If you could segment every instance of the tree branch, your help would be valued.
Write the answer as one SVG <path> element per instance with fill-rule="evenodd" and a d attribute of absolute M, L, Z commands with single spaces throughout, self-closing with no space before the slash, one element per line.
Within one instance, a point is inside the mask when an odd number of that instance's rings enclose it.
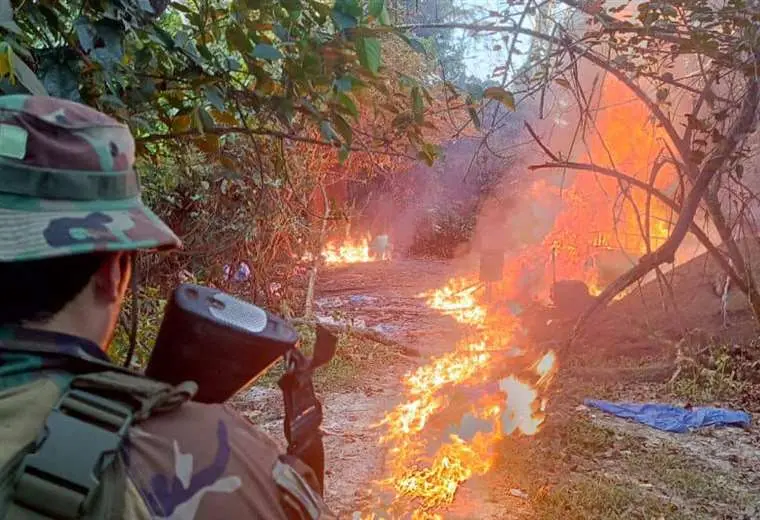
<path fill-rule="evenodd" d="M 689 157 L 689 150 L 679 135 L 671 121 L 655 102 L 653 102 L 643 89 L 624 73 L 610 64 L 606 59 L 595 54 L 590 49 L 568 39 L 549 36 L 540 32 L 520 27 L 513 27 L 502 25 L 483 25 L 464 23 L 434 23 L 432 24 L 413 24 L 396 26 L 396 29 L 404 30 L 425 29 L 462 29 L 480 32 L 503 32 L 531 36 L 555 44 L 578 48 L 580 55 L 601 68 L 607 71 L 623 83 L 646 105 L 657 121 L 665 130 L 669 138 L 676 147 L 684 163 L 688 163 Z M 657 37 L 657 33 L 648 34 L 653 37 Z"/>
<path fill-rule="evenodd" d="M 207 134 L 221 136 L 235 134 L 253 135 L 273 137 L 284 139 L 290 141 L 301 142 L 321 146 L 335 148 L 340 148 L 340 143 L 331 142 L 294 134 L 270 130 L 252 129 L 244 127 L 218 127 L 206 130 L 202 133 L 197 130 L 190 130 L 172 133 L 156 134 L 152 134 L 134 139 L 137 142 L 146 143 L 167 140 L 183 139 L 196 137 L 200 137 Z M 358 147 L 349 147 L 351 151 L 377 154 L 410 159 L 416 158 L 400 152 L 391 151 L 374 150 Z"/>
<path fill-rule="evenodd" d="M 633 186 L 647 192 L 677 213 L 682 211 L 681 207 L 673 200 L 655 188 L 635 177 L 612 169 L 592 164 L 571 162 L 556 162 L 529 166 L 528 169 L 533 171 L 547 169 L 556 169 L 560 168 L 581 171 L 587 171 L 614 178 L 629 183 Z M 745 291 L 747 287 L 743 280 L 734 270 L 724 255 L 710 240 L 706 233 L 692 220 L 691 224 L 688 229 L 706 249 L 720 266 L 730 277 L 740 290 Z M 612 298 L 618 294 L 614 293 Z"/>
<path fill-rule="evenodd" d="M 702 168 L 685 200 L 676 223 L 670 236 L 659 248 L 652 253 L 641 258 L 638 264 L 622 275 L 602 291 L 594 303 L 581 315 L 576 324 L 570 342 L 577 338 L 584 325 L 597 309 L 607 304 L 620 292 L 662 263 L 672 263 L 677 249 L 687 233 L 694 225 L 694 216 L 714 177 L 728 160 L 744 137 L 754 129 L 760 96 L 760 87 L 757 77 L 751 77 L 749 83 L 740 114 L 725 138 L 716 148 Z"/>

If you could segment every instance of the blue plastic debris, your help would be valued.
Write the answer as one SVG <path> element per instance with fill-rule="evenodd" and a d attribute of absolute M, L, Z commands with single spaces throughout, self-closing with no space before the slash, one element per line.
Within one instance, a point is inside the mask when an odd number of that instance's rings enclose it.
<path fill-rule="evenodd" d="M 349 298 L 349 302 L 354 305 L 369 304 L 373 304 L 377 302 L 378 298 L 370 296 L 362 295 L 350 295 Z"/>
<path fill-rule="evenodd" d="M 678 406 L 654 403 L 616 403 L 600 400 L 587 399 L 583 402 L 588 406 L 596 408 L 604 412 L 623 418 L 630 419 L 666 432 L 684 433 L 691 430 L 711 426 L 729 426 L 748 427 L 751 422 L 751 416 L 746 412 L 721 408 L 703 407 L 696 407 L 688 409 Z"/>

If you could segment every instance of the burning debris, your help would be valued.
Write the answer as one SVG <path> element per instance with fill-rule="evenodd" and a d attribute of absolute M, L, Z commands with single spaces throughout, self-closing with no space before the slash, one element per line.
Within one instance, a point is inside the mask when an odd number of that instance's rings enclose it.
<path fill-rule="evenodd" d="M 330 242 L 323 247 L 322 255 L 326 264 L 330 265 L 334 265 L 371 262 L 375 259 L 370 255 L 369 239 L 365 237 L 357 241 L 348 241 L 341 243 Z"/>
<path fill-rule="evenodd" d="M 471 328 L 471 335 L 459 343 L 454 351 L 434 358 L 405 377 L 404 384 L 406 400 L 387 413 L 381 424 L 386 430 L 380 442 L 388 447 L 388 476 L 379 482 L 383 489 L 390 490 L 393 496 L 383 513 L 374 513 L 365 519 L 394 518 L 400 516 L 422 519 L 442 518 L 434 510 L 452 502 L 460 485 L 470 478 L 487 473 L 492 467 L 500 440 L 509 434 L 535 435 L 543 422 L 546 400 L 543 396 L 556 370 L 556 359 L 553 351 L 535 355 L 524 343 L 525 333 L 516 314 L 500 312 L 479 300 L 482 285 L 467 278 L 454 278 L 444 287 L 424 294 L 428 306 L 450 316 L 458 322 Z"/>
<path fill-rule="evenodd" d="M 387 235 L 379 235 L 370 240 L 369 236 L 356 240 L 348 240 L 342 243 L 334 242 L 328 242 L 323 249 L 321 253 L 326 264 L 329 265 L 339 265 L 359 263 L 365 263 L 390 259 L 390 253 L 391 247 Z"/>
<path fill-rule="evenodd" d="M 475 293 L 480 287 L 481 283 L 465 278 L 457 278 L 449 281 L 447 286 L 419 295 L 426 298 L 427 305 L 432 309 L 441 311 L 445 315 L 452 316 L 457 322 L 468 325 L 479 326 L 486 320 L 486 309 L 476 302 Z"/>

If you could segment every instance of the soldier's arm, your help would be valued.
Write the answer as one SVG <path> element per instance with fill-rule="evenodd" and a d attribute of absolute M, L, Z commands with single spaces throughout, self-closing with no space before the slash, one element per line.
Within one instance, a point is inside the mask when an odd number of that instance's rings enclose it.
<path fill-rule="evenodd" d="M 279 455 L 277 448 L 271 440 L 226 406 L 189 403 L 175 411 L 148 421 L 132 431 L 126 457 L 129 476 L 154 517 L 192 519 L 239 519 L 250 518 L 278 520 L 288 518 L 283 505 L 283 492 L 276 482 L 274 477 Z"/>

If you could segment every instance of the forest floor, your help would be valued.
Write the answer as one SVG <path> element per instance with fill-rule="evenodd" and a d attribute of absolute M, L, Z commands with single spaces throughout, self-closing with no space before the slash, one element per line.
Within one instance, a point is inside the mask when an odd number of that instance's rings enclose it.
<path fill-rule="evenodd" d="M 679 305 L 665 303 L 656 284 L 648 284 L 599 314 L 573 349 L 559 351 L 559 367 L 543 429 L 534 437 L 508 437 L 500 444 L 494 468 L 484 476 L 469 480 L 458 491 L 454 503 L 435 512 L 447 519 L 752 519 L 760 518 L 760 405 L 760 361 L 753 323 L 741 303 L 732 303 L 729 328 L 723 328 L 718 298 L 711 293 L 709 266 L 695 261 L 680 268 L 670 277 Z M 466 274 L 461 264 L 439 261 L 403 260 L 390 262 L 354 265 L 322 273 L 317 300 L 318 315 L 372 329 L 399 342 L 388 346 L 360 337 L 342 335 L 335 360 L 318 374 L 316 384 L 325 410 L 326 500 L 341 518 L 351 518 L 354 511 L 365 511 L 372 483 L 385 475 L 380 419 L 402 399 L 402 376 L 431 357 L 451 351 L 464 332 L 455 321 L 427 307 L 420 293 L 443 286 L 450 277 Z M 707 429 L 685 434 L 666 433 L 590 410 L 583 405 L 584 398 L 728 406 L 754 413 L 752 428 Z M 233 404 L 254 422 L 282 441 L 282 403 L 273 375 L 238 396 Z M 566 338 L 570 321 L 555 320 L 550 334 Z M 685 367 L 677 355 L 678 349 L 695 363 Z M 688 334 L 692 341 L 677 343 L 686 331 L 702 330 Z M 684 367 L 680 377 L 670 382 L 677 365 Z M 305 344 L 311 343 L 310 330 L 304 328 Z M 410 357 L 407 346 L 420 353 Z"/>

